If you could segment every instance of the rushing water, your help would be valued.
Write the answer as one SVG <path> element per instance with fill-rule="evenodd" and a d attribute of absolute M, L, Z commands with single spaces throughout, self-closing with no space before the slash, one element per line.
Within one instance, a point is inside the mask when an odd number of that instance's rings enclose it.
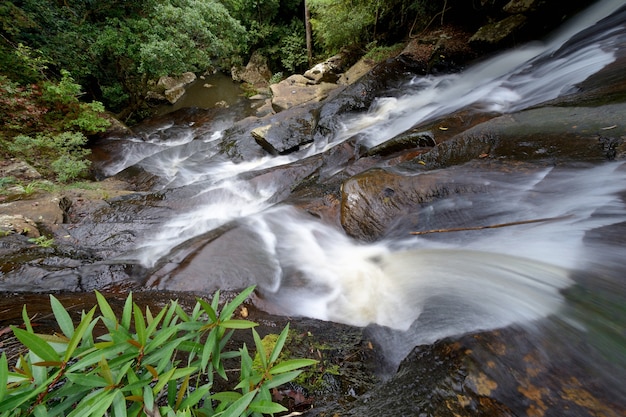
<path fill-rule="evenodd" d="M 595 23 L 619 9 L 623 1 L 605 0 L 596 5 L 544 43 L 531 45 L 502 54 L 459 74 L 406 80 L 405 95 L 378 98 L 367 113 L 345 119 L 332 135 L 295 154 L 234 163 L 223 158 L 219 145 L 223 133 L 234 121 L 225 117 L 212 123 L 211 130 L 199 136 L 193 126 L 163 126 L 146 137 L 127 140 L 122 157 L 105 169 L 110 176 L 134 164 L 161 178 L 160 188 L 189 187 L 197 192 L 188 202 L 190 209 L 171 218 L 125 258 L 151 268 L 181 244 L 233 220 L 250 236 L 230 251 L 237 261 L 217 259 L 214 264 L 230 268 L 229 274 L 256 272 L 261 305 L 270 310 L 363 326 L 374 324 L 401 331 L 414 344 L 479 329 L 489 329 L 555 315 L 582 328 L 587 325 L 565 300 L 566 289 L 581 285 L 575 281 L 581 271 L 604 271 L 602 285 L 622 295 L 626 290 L 621 280 L 623 247 L 587 238 L 587 232 L 626 222 L 623 194 L 626 189 L 626 166 L 622 163 L 548 167 L 525 173 L 496 173 L 470 167 L 461 176 L 464 182 L 485 190 L 474 195 L 445 197 L 420 208 L 421 216 L 434 227 L 451 227 L 437 219 L 457 219 L 456 227 L 482 223 L 498 224 L 543 218 L 555 220 L 497 229 L 432 236 L 390 238 L 371 244 L 358 243 L 339 230 L 288 205 L 277 203 L 281 190 L 273 183 L 247 180 L 242 174 L 290 164 L 358 136 L 362 146 L 374 146 L 424 121 L 470 107 L 478 111 L 513 112 L 569 93 L 581 82 L 615 60 L 615 53 L 624 42 L 624 11 L 600 26 Z M 166 289 L 170 284 L 165 279 L 157 284 Z"/>

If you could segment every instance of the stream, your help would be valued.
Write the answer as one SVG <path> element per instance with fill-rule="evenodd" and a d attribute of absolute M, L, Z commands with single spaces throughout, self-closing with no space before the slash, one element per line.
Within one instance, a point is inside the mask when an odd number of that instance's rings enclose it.
<path fill-rule="evenodd" d="M 516 113 L 577 92 L 578 85 L 623 57 L 626 43 L 626 11 L 622 1 L 602 0 L 543 42 L 521 47 L 492 57 L 456 74 L 420 77 L 408 74 L 400 87 L 376 98 L 366 112 L 338 115 L 331 133 L 321 135 L 295 152 L 274 156 L 254 147 L 239 159 L 229 158 L 224 145 L 248 104 L 242 99 L 200 123 L 185 115 L 182 121 L 161 116 L 134 136 L 110 138 L 113 151 L 98 165 L 102 178 L 137 172 L 150 179 L 141 198 L 154 198 L 155 217 L 133 231 L 131 242 L 101 264 L 133 266 L 129 281 L 147 290 L 209 293 L 219 288 L 235 289 L 257 284 L 255 304 L 264 311 L 283 316 L 300 316 L 367 328 L 394 370 L 414 347 L 473 332 L 520 326 L 539 339 L 572 340 L 585 345 L 585 353 L 570 344 L 559 352 L 597 371 L 593 383 L 620 407 L 625 406 L 623 383 L 626 377 L 626 163 L 621 159 L 605 161 L 541 159 L 542 147 L 535 161 L 480 160 L 428 170 L 390 162 L 391 158 L 363 159 L 367 169 L 385 169 L 416 184 L 443 176 L 447 184 L 469 192 L 442 193 L 402 211 L 402 217 L 370 242 L 353 237 L 326 216 L 312 216 L 292 194 L 307 179 L 334 184 L 364 171 L 357 156 L 409 130 L 464 112 L 496 116 Z M 359 194 L 349 194 L 342 184 L 343 204 L 361 204 Z M 471 228 L 475 229 L 413 235 L 409 232 Z M 333 157 L 347 150 L 348 155 L 333 165 Z M 3 291 L 19 290 L 2 279 Z M 131 200 L 121 198 L 115 203 L 117 208 Z M 72 274 L 82 274 L 81 267 L 72 267 Z M 615 124 L 624 125 L 624 114 Z"/>

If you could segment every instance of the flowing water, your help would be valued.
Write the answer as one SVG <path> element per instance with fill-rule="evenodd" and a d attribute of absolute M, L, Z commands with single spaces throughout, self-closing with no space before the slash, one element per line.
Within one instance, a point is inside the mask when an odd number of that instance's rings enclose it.
<path fill-rule="evenodd" d="M 237 163 L 227 160 L 219 150 L 223 133 L 235 120 L 235 116 L 217 119 L 199 135 L 194 125 L 161 126 L 145 137 L 125 140 L 120 158 L 106 167 L 106 175 L 113 175 L 130 166 L 140 167 L 160 178 L 158 188 L 186 187 L 194 192 L 186 202 L 188 209 L 177 212 L 120 261 L 137 262 L 150 269 L 169 257 L 180 245 L 228 223 L 246 231 L 247 238 L 230 248 L 231 259 L 216 259 L 212 265 L 223 274 L 255 273 L 261 307 L 288 315 L 300 315 L 361 326 L 378 325 L 390 344 L 397 344 L 387 329 L 400 333 L 406 347 L 395 352 L 399 360 L 411 346 L 474 330 L 498 328 L 513 323 L 529 323 L 550 315 L 590 334 L 597 323 L 568 298 L 572 288 L 609 295 L 595 306 L 602 316 L 616 317 L 606 327 L 623 339 L 625 326 L 621 302 L 626 294 L 623 239 L 593 238 L 593 230 L 625 230 L 626 164 L 618 162 L 561 165 L 517 172 L 495 172 L 474 167 L 458 173 L 463 182 L 485 191 L 468 196 L 450 196 L 419 207 L 426 225 L 443 228 L 482 224 L 498 224 L 543 218 L 554 220 L 511 227 L 435 235 L 391 237 L 365 245 L 346 236 L 344 232 L 281 201 L 286 192 L 273 182 L 254 181 L 254 172 L 287 166 L 330 149 L 355 136 L 363 147 L 375 146 L 420 123 L 463 109 L 504 113 L 520 110 L 575 91 L 576 85 L 614 61 L 625 40 L 625 10 L 596 25 L 623 5 L 623 1 L 606 0 L 598 3 L 545 42 L 506 52 L 458 74 L 408 79 L 402 94 L 377 98 L 368 112 L 343 118 L 334 133 L 291 155 L 268 156 Z M 147 284 L 165 288 L 173 284 L 164 279 L 156 283 L 148 279 Z"/>

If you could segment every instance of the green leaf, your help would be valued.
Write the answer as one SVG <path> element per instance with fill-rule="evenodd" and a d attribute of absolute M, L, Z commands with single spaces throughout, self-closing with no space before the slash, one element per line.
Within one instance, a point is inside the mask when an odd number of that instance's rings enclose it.
<path fill-rule="evenodd" d="M 112 415 L 116 417 L 127 417 L 127 412 L 126 401 L 122 392 L 116 389 L 112 405 L 112 411 L 113 411 Z"/>
<path fill-rule="evenodd" d="M 261 400 L 259 401 L 254 401 L 249 405 L 249 409 L 254 412 L 265 414 L 273 414 L 287 411 L 289 410 L 280 404 L 265 400 Z"/>
<path fill-rule="evenodd" d="M 97 297 L 97 302 L 103 317 L 113 323 L 117 324 L 117 318 L 110 305 L 104 296 L 99 292 L 95 290 L 96 299 Z"/>
<path fill-rule="evenodd" d="M 222 403 L 226 403 L 228 404 L 233 403 L 242 397 L 242 394 L 239 393 L 234 391 L 222 391 L 224 392 L 219 392 L 211 395 L 211 400 L 215 400 L 220 402 Z"/>
<path fill-rule="evenodd" d="M 215 310 L 209 303 L 202 299 L 198 298 L 197 297 L 197 302 L 201 305 L 202 309 L 206 312 L 209 317 L 210 321 L 213 323 L 217 322 L 217 314 Z"/>
<path fill-rule="evenodd" d="M 167 311 L 164 307 L 157 315 L 157 316 L 149 319 L 148 321 L 149 325 L 146 331 L 147 332 L 147 336 L 150 337 L 155 331 L 161 321 L 165 315 Z M 145 312 L 149 312 L 150 311 L 147 307 Z"/>
<path fill-rule="evenodd" d="M 233 329 L 247 329 L 252 328 L 258 325 L 258 324 L 251 321 L 245 320 L 239 320 L 233 319 L 231 320 L 227 320 L 223 322 L 220 323 L 220 326 L 224 328 Z"/>
<path fill-rule="evenodd" d="M 3 400 L 7 393 L 7 385 L 9 373 L 7 357 L 5 352 L 2 352 L 2 354 L 0 357 L 0 401 Z"/>
<path fill-rule="evenodd" d="M 60 364 L 61 360 L 59 356 L 53 348 L 46 342 L 36 335 L 27 331 L 18 328 L 14 326 L 10 326 L 19 341 L 35 354 L 43 360 L 47 362 L 57 362 Z"/>
<path fill-rule="evenodd" d="M 23 305 L 22 314 L 22 319 L 23 319 L 26 330 L 30 333 L 34 333 L 30 320 L 30 319 L 27 312 L 26 305 Z"/>
<path fill-rule="evenodd" d="M 256 348 L 257 354 L 261 363 L 263 370 L 267 369 L 267 364 L 268 366 L 267 358 L 268 360 L 265 350 L 265 348 L 259 335 L 256 331 L 257 330 L 252 329 L 252 331 Z"/>
<path fill-rule="evenodd" d="M 319 362 L 311 359 L 293 359 L 291 360 L 283 361 L 273 366 L 270 370 L 270 374 L 274 375 L 313 365 Z"/>
<path fill-rule="evenodd" d="M 50 294 L 50 302 L 54 316 L 60 328 L 63 333 L 68 339 L 72 338 L 74 333 L 74 329 L 73 322 L 70 316 L 64 307 L 57 298 Z"/>
<path fill-rule="evenodd" d="M 282 331 L 278 338 L 270 355 L 269 362 L 271 364 L 275 362 L 278 358 L 282 350 L 286 340 L 289 330 L 289 323 L 287 323 L 285 327 Z"/>
<path fill-rule="evenodd" d="M 132 292 L 130 292 L 125 302 L 124 309 L 123 307 L 122 319 L 121 323 L 122 327 L 128 330 L 130 330 L 131 320 L 132 316 L 133 304 Z"/>
<path fill-rule="evenodd" d="M 107 391 L 100 389 L 84 398 L 67 417 L 103 417 L 111 405 L 116 395 L 111 391 Z"/>
<path fill-rule="evenodd" d="M 238 417 L 242 416 L 245 411 L 254 398 L 258 390 L 254 390 L 244 395 L 236 401 L 225 410 L 222 413 L 218 414 L 221 417 Z"/>
<path fill-rule="evenodd" d="M 96 375 L 88 375 L 76 373 L 65 373 L 68 380 L 75 384 L 83 387 L 96 388 L 103 388 L 108 386 L 109 384 L 105 379 L 100 376 Z"/>
<path fill-rule="evenodd" d="M 137 340 L 141 346 L 146 346 L 146 328 L 144 318 L 142 312 L 137 304 L 133 304 L 133 310 L 135 326 L 135 331 L 137 336 Z"/>
<path fill-rule="evenodd" d="M 193 407 L 197 405 L 202 399 L 208 395 L 211 387 L 210 383 L 200 387 L 195 390 L 183 400 L 178 409 L 184 409 L 188 407 Z"/>
<path fill-rule="evenodd" d="M 94 306 L 82 319 L 78 326 L 71 337 L 65 352 L 64 359 L 65 362 L 68 362 L 74 353 L 79 344 L 82 340 L 84 335 L 88 328 L 90 328 L 92 323 L 92 319 L 95 313 L 96 307 Z"/>
<path fill-rule="evenodd" d="M 209 361 L 214 353 L 216 349 L 217 341 L 217 329 L 213 328 L 210 332 L 204 345 L 201 358 L 201 369 L 205 371 Z"/>
<path fill-rule="evenodd" d="M 292 371 L 273 376 L 272 379 L 268 380 L 262 384 L 267 389 L 275 388 L 293 380 L 302 372 L 300 371 Z"/>
<path fill-rule="evenodd" d="M 244 290 L 239 294 L 230 302 L 225 305 L 220 314 L 219 318 L 222 322 L 230 319 L 237 307 L 239 307 L 254 290 L 256 286 L 251 286 Z"/>

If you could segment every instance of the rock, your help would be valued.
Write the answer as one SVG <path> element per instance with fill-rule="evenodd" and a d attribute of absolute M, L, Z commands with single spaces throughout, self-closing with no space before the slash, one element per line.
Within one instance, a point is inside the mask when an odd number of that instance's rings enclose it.
<path fill-rule="evenodd" d="M 187 72 L 178 77 L 164 76 L 159 79 L 154 90 L 147 93 L 146 99 L 151 100 L 166 100 L 173 104 L 177 102 L 185 93 L 185 86 L 196 80 L 196 75 L 191 72 Z"/>
<path fill-rule="evenodd" d="M 186 72 L 177 77 L 165 76 L 160 78 L 157 83 L 157 91 L 164 91 L 172 89 L 182 85 L 183 86 L 187 85 L 196 80 L 196 75 L 191 72 Z"/>
<path fill-rule="evenodd" d="M 499 21 L 481 27 L 469 40 L 470 43 L 484 43 L 494 45 L 498 44 L 509 37 L 515 32 L 520 29 L 527 19 L 526 15 L 520 14 L 514 14 L 516 15 L 509 16 Z"/>
<path fill-rule="evenodd" d="M 164 92 L 164 96 L 171 104 L 175 104 L 185 93 L 185 89 L 183 85 L 179 85 L 177 86 L 167 90 Z"/>
<path fill-rule="evenodd" d="M 314 109 L 303 108 L 294 108 L 294 111 L 289 113 L 289 118 L 282 117 L 278 115 L 272 119 L 272 123 L 252 129 L 251 133 L 257 143 L 268 152 L 272 154 L 286 154 L 292 152 L 313 141 L 312 134 L 317 124 L 319 113 Z"/>
<path fill-rule="evenodd" d="M 269 81 L 272 75 L 268 65 L 267 60 L 260 52 L 256 51 L 252 54 L 246 67 L 233 67 L 231 70 L 232 77 L 234 81 L 249 83 L 254 89 L 264 88 L 269 85 Z"/>
<path fill-rule="evenodd" d="M 27 236 L 31 238 L 35 238 L 40 236 L 40 233 L 35 223 L 31 219 L 19 214 L 12 215 L 10 214 L 0 214 L 0 236 L 4 236 L 13 233 Z"/>
<path fill-rule="evenodd" d="M 363 241 L 375 241 L 381 239 L 396 229 L 405 231 L 415 229 L 421 221 L 419 210 L 420 205 L 451 194 L 472 193 L 481 190 L 481 186 L 461 181 L 463 175 L 455 178 L 452 173 L 454 171 L 425 173 L 417 176 L 399 174 L 377 168 L 368 170 L 352 177 L 343 183 L 341 191 L 341 224 L 348 235 Z"/>
<path fill-rule="evenodd" d="M 318 102 L 326 98 L 331 91 L 337 88 L 336 84 L 327 83 L 323 82 L 312 86 L 310 80 L 300 75 L 294 75 L 276 84 L 270 86 L 272 94 L 272 105 L 276 112 L 285 110 L 292 107 L 311 102 Z"/>
<path fill-rule="evenodd" d="M 411 131 L 406 132 L 379 145 L 372 147 L 365 152 L 365 156 L 371 156 L 376 155 L 385 156 L 397 152 L 415 148 L 427 148 L 434 147 L 436 144 L 433 133 L 430 131 Z"/>
<path fill-rule="evenodd" d="M 41 174 L 33 167 L 27 163 L 23 161 L 14 161 L 9 163 L 6 165 L 0 166 L 0 177 L 12 177 L 25 179 L 29 180 L 33 180 L 42 178 Z"/>

